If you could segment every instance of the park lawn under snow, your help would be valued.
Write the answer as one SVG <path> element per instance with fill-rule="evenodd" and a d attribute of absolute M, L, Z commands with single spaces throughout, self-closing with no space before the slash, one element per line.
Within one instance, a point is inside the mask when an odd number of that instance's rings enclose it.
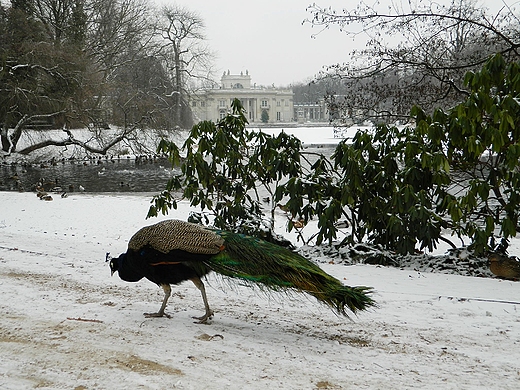
<path fill-rule="evenodd" d="M 198 290 L 189 282 L 175 287 L 167 309 L 173 318 L 146 319 L 142 313 L 158 310 L 163 296 L 162 290 L 148 281 L 128 283 L 111 276 L 105 260 L 106 251 L 115 256 L 126 250 L 128 240 L 139 228 L 167 217 L 145 220 L 151 195 L 120 195 L 74 194 L 48 202 L 39 200 L 34 193 L 0 192 L 0 389 L 203 389 L 520 389 L 520 283 L 495 279 L 428 273 L 365 265 L 320 264 L 325 270 L 349 285 L 373 286 L 378 307 L 348 319 L 339 317 L 313 299 L 302 295 L 267 294 L 215 276 L 208 277 L 208 299 L 216 314 L 208 325 L 194 324 L 192 316 L 202 314 L 203 304 Z M 169 216 L 185 220 L 190 209 L 185 205 Z M 283 233 L 283 218 L 277 228 Z"/>

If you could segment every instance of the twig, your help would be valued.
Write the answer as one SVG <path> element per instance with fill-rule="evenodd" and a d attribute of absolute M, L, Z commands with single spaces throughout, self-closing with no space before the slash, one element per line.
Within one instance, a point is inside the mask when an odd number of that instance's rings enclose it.
<path fill-rule="evenodd" d="M 88 322 L 99 323 L 103 323 L 103 321 L 94 319 L 84 319 L 79 317 L 77 318 L 73 318 L 67 317 L 67 320 L 77 321 Z"/>
<path fill-rule="evenodd" d="M 476 301 L 483 302 L 498 303 L 507 304 L 520 305 L 520 301 L 511 301 L 495 299 L 475 298 L 453 297 L 455 296 L 443 296 L 446 297 L 445 298 L 453 300 L 454 299 L 461 301 Z M 438 296 L 440 297 L 438 298 L 444 297 L 442 296 Z"/>

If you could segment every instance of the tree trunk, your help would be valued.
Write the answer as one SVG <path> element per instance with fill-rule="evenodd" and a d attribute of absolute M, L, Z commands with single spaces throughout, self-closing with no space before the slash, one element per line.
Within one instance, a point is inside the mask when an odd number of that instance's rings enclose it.
<path fill-rule="evenodd" d="M 6 124 L 4 124 L 1 129 L 0 132 L 0 144 L 3 152 L 9 152 L 11 145 L 8 135 L 8 129 Z"/>
<path fill-rule="evenodd" d="M 182 96 L 181 97 L 182 89 L 182 64 L 178 47 L 175 51 L 175 82 L 174 86 L 175 90 L 174 95 L 174 126 L 181 126 L 181 108 Z"/>

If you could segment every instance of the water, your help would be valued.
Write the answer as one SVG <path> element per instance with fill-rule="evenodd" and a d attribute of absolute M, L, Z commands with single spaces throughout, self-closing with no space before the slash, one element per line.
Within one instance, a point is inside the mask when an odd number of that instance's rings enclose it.
<path fill-rule="evenodd" d="M 143 158 L 99 159 L 95 158 L 91 160 L 58 161 L 54 164 L 50 162 L 25 166 L 0 164 L 0 191 L 34 191 L 38 182 L 43 182 L 46 192 L 57 186 L 67 192 L 78 192 L 81 185 L 88 192 L 104 193 L 109 192 L 145 192 L 158 193 L 164 190 L 167 182 L 172 175 L 180 173 L 180 171 L 172 171 L 170 162 L 163 158 L 147 159 Z M 311 164 L 315 161 L 320 153 L 330 158 L 334 150 L 333 146 L 328 145 L 317 147 L 307 147 L 305 151 Z"/>
<path fill-rule="evenodd" d="M 0 191 L 34 191 L 37 183 L 41 182 L 47 191 L 55 187 L 61 187 L 62 191 L 71 192 L 80 191 L 80 185 L 87 192 L 160 192 L 164 189 L 168 180 L 173 174 L 168 161 L 164 159 L 146 160 L 139 159 L 101 160 L 95 160 L 86 161 L 65 161 L 52 164 L 46 164 L 26 166 L 0 165 Z"/>

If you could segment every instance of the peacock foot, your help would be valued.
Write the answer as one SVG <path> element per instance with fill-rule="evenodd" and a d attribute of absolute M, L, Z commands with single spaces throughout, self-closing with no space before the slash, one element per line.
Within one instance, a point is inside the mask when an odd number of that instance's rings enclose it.
<path fill-rule="evenodd" d="M 171 315 L 168 314 L 163 312 L 158 312 L 156 313 L 144 313 L 144 316 L 147 318 L 154 318 L 165 317 L 170 319 L 172 318 Z"/>
<path fill-rule="evenodd" d="M 212 312 L 214 311 L 209 311 L 205 313 L 206 314 L 200 317 L 191 317 L 198 320 L 196 323 L 203 324 L 207 323 L 207 320 L 212 318 L 214 313 Z"/>

